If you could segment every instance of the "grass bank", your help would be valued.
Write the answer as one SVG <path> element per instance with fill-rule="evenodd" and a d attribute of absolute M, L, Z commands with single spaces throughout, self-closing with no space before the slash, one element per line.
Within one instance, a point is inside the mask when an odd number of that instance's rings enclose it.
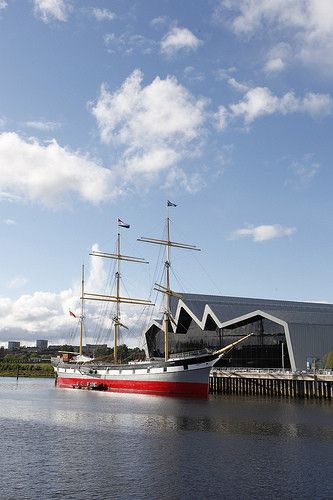
<path fill-rule="evenodd" d="M 19 374 L 19 377 L 41 377 L 54 378 L 55 376 L 53 368 L 50 363 L 16 363 L 0 362 L 0 376 L 9 377 L 15 377 Z"/>

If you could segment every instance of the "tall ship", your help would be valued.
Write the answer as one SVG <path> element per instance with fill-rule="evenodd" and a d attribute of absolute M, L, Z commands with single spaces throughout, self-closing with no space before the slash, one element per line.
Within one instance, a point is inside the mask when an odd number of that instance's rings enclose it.
<path fill-rule="evenodd" d="M 169 341 L 169 332 L 175 322 L 172 315 L 170 304 L 170 297 L 180 298 L 180 294 L 172 290 L 170 282 L 170 258 L 171 248 L 182 249 L 195 251 L 201 250 L 194 245 L 176 242 L 171 239 L 171 223 L 168 210 L 166 221 L 166 239 L 146 238 L 142 237 L 137 240 L 145 243 L 159 245 L 165 247 L 164 270 L 164 284 L 155 284 L 154 289 L 163 295 L 163 315 L 162 319 L 164 334 L 164 358 L 155 358 L 136 362 L 120 363 L 118 357 L 118 349 L 119 329 L 125 327 L 121 321 L 121 304 L 128 304 L 140 306 L 155 306 L 150 300 L 127 297 L 122 294 L 120 276 L 120 263 L 124 261 L 135 263 L 147 263 L 144 259 L 123 254 L 121 243 L 121 229 L 130 227 L 118 218 L 117 248 L 115 253 L 108 253 L 94 250 L 90 255 L 99 258 L 112 259 L 116 261 L 115 282 L 115 295 L 109 295 L 86 292 L 84 284 L 84 266 L 82 270 L 82 279 L 79 353 L 64 352 L 52 360 L 56 376 L 56 385 L 60 388 L 85 389 L 118 392 L 128 392 L 177 396 L 204 397 L 208 395 L 210 369 L 228 352 L 251 335 L 247 335 L 228 345 L 218 350 L 212 351 L 205 349 L 198 351 L 170 354 Z M 113 326 L 113 362 L 89 358 L 83 355 L 83 337 L 84 303 L 88 300 L 116 303 L 116 312 L 112 320 Z M 168 200 L 167 207 L 176 206 Z"/>

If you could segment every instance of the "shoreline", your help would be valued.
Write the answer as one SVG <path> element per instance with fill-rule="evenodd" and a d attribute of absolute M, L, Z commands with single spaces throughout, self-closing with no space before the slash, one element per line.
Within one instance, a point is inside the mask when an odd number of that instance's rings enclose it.
<path fill-rule="evenodd" d="M 30 374 L 20 374 L 20 372 L 18 377 L 17 376 L 17 374 L 13 374 L 12 372 L 3 372 L 5 373 L 0 373 L 0 379 L 1 377 L 6 378 L 45 378 L 55 379 L 55 376 L 53 376 L 50 374 L 38 374 L 34 373 Z"/>

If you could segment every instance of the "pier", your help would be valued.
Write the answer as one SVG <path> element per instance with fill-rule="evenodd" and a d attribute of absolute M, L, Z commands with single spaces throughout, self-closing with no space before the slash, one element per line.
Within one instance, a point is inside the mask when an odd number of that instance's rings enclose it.
<path fill-rule="evenodd" d="M 214 368 L 211 372 L 209 380 L 209 392 L 212 394 L 228 394 L 241 395 L 262 396 L 284 398 L 300 398 L 304 399 L 309 398 L 327 400 L 333 400 L 333 371 L 329 370 L 324 370 L 316 372 L 297 372 L 277 370 L 251 369 L 253 370 L 241 369 L 236 369 Z"/>

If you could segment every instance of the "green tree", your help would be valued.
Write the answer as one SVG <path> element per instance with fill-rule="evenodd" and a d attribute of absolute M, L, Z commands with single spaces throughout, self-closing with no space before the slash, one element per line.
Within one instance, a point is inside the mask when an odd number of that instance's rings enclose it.
<path fill-rule="evenodd" d="M 326 368 L 324 369 L 333 369 L 333 351 L 332 351 L 328 353 L 324 356 L 323 362 L 323 366 Z"/>

